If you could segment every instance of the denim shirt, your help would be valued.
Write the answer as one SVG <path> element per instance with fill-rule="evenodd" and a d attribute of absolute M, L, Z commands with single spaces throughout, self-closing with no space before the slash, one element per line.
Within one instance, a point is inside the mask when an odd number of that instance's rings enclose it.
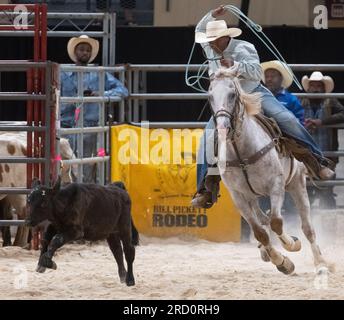
<path fill-rule="evenodd" d="M 231 38 L 228 46 L 223 53 L 224 58 L 228 58 L 234 61 L 234 65 L 230 69 L 237 74 L 238 78 L 243 90 L 248 93 L 251 93 L 259 85 L 263 75 L 258 54 L 253 44 L 246 41 Z M 210 21 L 215 21 L 210 12 L 202 18 L 196 27 L 195 32 L 205 32 L 207 23 Z M 209 61 L 209 75 L 212 76 L 221 66 L 221 65 L 219 60 Z M 207 58 L 214 58 L 218 56 L 211 48 L 208 43 L 201 44 L 201 45 L 206 54 Z"/>
<path fill-rule="evenodd" d="M 78 97 L 78 84 L 77 79 L 78 77 L 77 72 L 61 72 L 61 97 Z M 110 97 L 111 96 L 118 96 L 124 98 L 128 96 L 128 91 L 121 82 L 109 73 L 105 72 L 104 96 Z M 60 105 L 61 123 L 61 127 L 75 127 L 77 122 L 76 115 L 76 110 L 79 103 L 66 103 Z M 83 106 L 84 122 L 84 126 L 94 126 L 98 125 L 99 119 L 99 103 L 84 103 Z M 83 90 L 99 91 L 99 74 L 96 72 L 83 72 Z"/>

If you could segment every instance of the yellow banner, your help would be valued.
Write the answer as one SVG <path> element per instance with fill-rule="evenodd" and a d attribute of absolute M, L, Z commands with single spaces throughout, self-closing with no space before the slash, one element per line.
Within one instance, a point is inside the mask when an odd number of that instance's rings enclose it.
<path fill-rule="evenodd" d="M 218 202 L 210 209 L 196 209 L 191 206 L 190 202 L 196 190 L 196 157 L 199 140 L 203 133 L 203 129 L 154 129 L 144 128 L 127 125 L 112 126 L 111 133 L 111 177 L 112 181 L 120 180 L 124 182 L 132 200 L 132 212 L 135 224 L 139 232 L 148 236 L 165 237 L 177 236 L 183 234 L 187 234 L 212 241 L 240 241 L 241 230 L 240 216 L 222 182 L 220 191 L 221 195 Z"/>

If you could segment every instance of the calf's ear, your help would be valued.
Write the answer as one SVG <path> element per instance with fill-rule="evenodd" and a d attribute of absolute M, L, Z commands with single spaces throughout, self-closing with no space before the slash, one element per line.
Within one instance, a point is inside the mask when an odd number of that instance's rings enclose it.
<path fill-rule="evenodd" d="M 59 191 L 61 187 L 61 175 L 58 175 L 58 177 L 52 189 L 53 193 L 55 193 Z"/>
<path fill-rule="evenodd" d="M 38 178 L 34 178 L 32 182 L 31 187 L 33 189 L 41 185 L 41 183 L 39 179 Z"/>

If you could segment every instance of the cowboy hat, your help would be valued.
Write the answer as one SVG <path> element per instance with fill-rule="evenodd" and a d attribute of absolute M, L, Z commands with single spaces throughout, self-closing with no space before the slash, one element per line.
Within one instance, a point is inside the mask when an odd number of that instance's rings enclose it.
<path fill-rule="evenodd" d="M 67 49 L 69 57 L 75 62 L 77 62 L 77 59 L 75 53 L 75 49 L 78 44 L 83 43 L 87 43 L 91 46 L 92 50 L 91 56 L 88 62 L 89 63 L 93 61 L 96 57 L 98 53 L 99 49 L 99 43 L 96 39 L 90 38 L 86 35 L 82 35 L 79 37 L 74 37 L 69 40 L 67 45 Z"/>
<path fill-rule="evenodd" d="M 309 82 L 312 81 L 320 81 L 324 83 L 325 91 L 325 93 L 329 93 L 333 91 L 334 87 L 334 83 L 333 79 L 329 76 L 324 76 L 321 72 L 317 71 L 314 71 L 309 78 L 305 75 L 302 79 L 302 84 L 304 88 L 304 89 L 307 93 L 309 89 Z"/>
<path fill-rule="evenodd" d="M 238 37 L 242 32 L 241 29 L 237 28 L 229 28 L 227 27 L 227 23 L 223 20 L 218 20 L 214 21 L 211 21 L 207 23 L 206 27 L 206 31 L 205 33 L 201 32 L 196 32 L 195 35 L 195 42 L 198 43 L 205 43 L 213 41 L 221 37 L 228 36 L 232 38 Z"/>
<path fill-rule="evenodd" d="M 274 61 L 268 61 L 261 64 L 261 66 L 263 70 L 263 74 L 262 79 L 265 84 L 265 71 L 269 69 L 273 69 L 278 71 L 281 75 L 283 80 L 282 81 L 282 87 L 286 89 L 287 88 L 292 84 L 293 80 L 293 78 L 289 71 L 288 66 L 284 63 L 277 60 L 272 60 Z"/>

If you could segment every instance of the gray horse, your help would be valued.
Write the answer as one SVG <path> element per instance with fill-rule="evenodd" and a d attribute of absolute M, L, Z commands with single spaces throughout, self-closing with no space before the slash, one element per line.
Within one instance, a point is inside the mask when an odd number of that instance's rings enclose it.
<path fill-rule="evenodd" d="M 219 69 L 211 83 L 209 90 L 209 96 L 218 135 L 218 151 L 217 160 L 220 173 L 223 182 L 231 194 L 233 199 L 243 218 L 247 221 L 259 243 L 262 259 L 273 263 L 279 271 L 290 275 L 294 270 L 294 264 L 288 257 L 284 256 L 272 245 L 269 234 L 270 229 L 276 233 L 283 247 L 288 251 L 299 251 L 302 243 L 295 237 L 290 236 L 284 231 L 281 210 L 286 189 L 291 195 L 300 215 L 302 223 L 302 229 L 311 246 L 314 258 L 315 267 L 317 272 L 327 272 L 327 265 L 316 242 L 316 235 L 310 219 L 310 206 L 306 188 L 306 179 L 307 171 L 304 165 L 293 158 L 281 155 L 276 150 L 274 142 L 252 115 L 259 113 L 261 109 L 259 94 L 247 94 L 241 89 L 238 79 L 234 77 L 225 69 Z M 271 210 L 269 215 L 265 215 L 260 208 L 258 202 L 260 195 L 270 196 L 271 202 Z"/>

